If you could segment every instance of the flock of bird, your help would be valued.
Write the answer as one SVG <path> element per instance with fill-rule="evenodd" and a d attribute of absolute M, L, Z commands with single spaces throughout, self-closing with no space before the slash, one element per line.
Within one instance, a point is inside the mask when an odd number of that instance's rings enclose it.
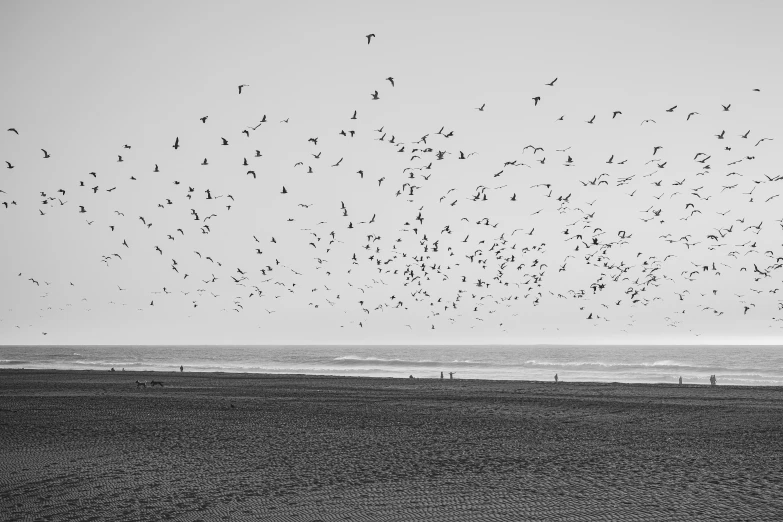
<path fill-rule="evenodd" d="M 571 147 L 529 143 L 485 172 L 479 169 L 469 186 L 450 186 L 450 170 L 482 153 L 452 147 L 460 130 L 437 126 L 419 131 L 362 125 L 360 110 L 346 110 L 345 129 L 328 137 L 316 132 L 302 145 L 301 157 L 284 176 L 352 176 L 353 192 L 366 201 L 379 201 L 377 213 L 356 216 L 347 196 L 308 192 L 306 184 L 284 182 L 274 188 L 279 221 L 263 223 L 246 236 L 237 234 L 229 216 L 241 207 L 252 213 L 253 190 L 272 191 L 264 162 L 274 153 L 252 141 L 256 134 L 301 123 L 264 116 L 246 128 L 210 129 L 210 116 L 194 115 L 193 127 L 216 135 L 214 147 L 235 151 L 231 165 L 216 163 L 200 148 L 197 163 L 186 139 L 171 135 L 166 158 L 150 166 L 134 164 L 136 148 L 125 143 L 115 151 L 117 167 L 111 174 L 93 171 L 40 188 L 37 206 L 24 205 L 12 189 L 12 175 L 31 175 L 40 165 L 21 164 L 9 155 L 0 193 L 0 220 L 83 216 L 80 225 L 109 232 L 102 257 L 90 261 L 112 271 L 141 255 L 167 277 L 166 287 L 151 289 L 143 302 L 121 303 L 142 310 L 158 308 L 177 294 L 188 308 L 210 307 L 233 314 L 273 314 L 293 299 L 301 307 L 342 312 L 341 328 L 372 328 L 378 315 L 409 329 L 436 329 L 459 325 L 504 331 L 533 308 L 543 306 L 571 307 L 578 319 L 598 324 L 615 322 L 618 330 L 628 331 L 644 309 L 663 305 L 665 326 L 680 327 L 690 314 L 739 319 L 754 315 L 773 325 L 783 320 L 783 300 L 778 295 L 783 255 L 779 246 L 783 213 L 774 211 L 783 174 L 758 174 L 752 166 L 775 138 L 753 135 L 752 130 L 723 128 L 721 115 L 741 110 L 726 102 L 707 113 L 666 106 L 640 121 L 642 129 L 675 114 L 685 126 L 702 117 L 716 122 L 710 148 L 693 151 L 690 162 L 672 164 L 665 145 L 649 143 L 644 157 L 626 157 L 622 150 L 606 156 L 601 165 L 583 165 Z M 223 168 L 248 186 L 240 192 L 226 192 L 217 179 L 210 187 L 171 177 L 164 192 L 153 191 L 150 176 L 163 177 L 178 161 L 181 168 Z M 363 168 L 349 157 L 332 153 L 330 146 L 340 139 L 359 139 L 364 150 L 389 160 L 383 170 Z M 116 194 L 145 185 L 146 200 L 127 198 L 135 207 L 100 212 Z M 51 275 L 13 271 L 35 289 L 56 285 L 67 293 L 75 283 L 52 280 Z M 400 89 L 391 75 L 365 97 L 366 113 L 384 103 L 384 89 Z M 592 128 L 628 117 L 628 110 L 586 115 L 579 124 Z M 244 252 L 241 258 L 226 259 L 210 240 L 217 234 Z M 736 202 L 763 207 L 770 220 L 750 221 L 737 210 Z M 6 131 L 21 143 L 28 135 L 20 122 Z M 727 299 L 723 296 L 727 283 L 747 289 Z M 41 150 L 40 161 L 57 162 L 51 146 Z M 555 91 L 563 80 L 540 81 L 541 90 Z M 253 86 L 241 83 L 231 95 L 247 96 Z M 484 103 L 463 109 L 484 114 L 493 108 Z M 535 95 L 529 102 L 538 111 L 548 97 Z M 612 207 L 631 208 L 623 222 Z M 498 218 L 492 210 L 504 205 L 513 210 Z M 115 284 L 118 302 L 128 289 Z M 569 174 L 551 175 L 552 165 Z M 759 95 L 760 89 L 748 89 L 750 97 Z M 367 46 L 376 35 L 367 34 Z"/>

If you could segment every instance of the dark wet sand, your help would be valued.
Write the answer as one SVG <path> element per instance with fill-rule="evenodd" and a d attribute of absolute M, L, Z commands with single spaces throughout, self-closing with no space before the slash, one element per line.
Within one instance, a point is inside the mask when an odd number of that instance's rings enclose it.
<path fill-rule="evenodd" d="M 312 521 L 637 520 L 783 520 L 783 388 L 772 388 L 474 381 L 455 381 L 221 374 L 0 370 L 0 520 L 249 520 Z M 136 389 L 134 380 L 164 380 L 165 388 Z"/>

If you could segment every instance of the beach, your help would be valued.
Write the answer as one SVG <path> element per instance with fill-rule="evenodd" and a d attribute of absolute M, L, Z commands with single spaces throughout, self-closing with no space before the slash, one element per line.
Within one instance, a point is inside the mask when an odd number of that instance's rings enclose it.
<path fill-rule="evenodd" d="M 271 521 L 644 520 L 770 520 L 783 518 L 783 388 L 689 385 L 414 379 L 247 374 L 28 370 L 1 370 L 0 375 L 0 520 L 267 520 Z M 164 386 L 149 387 L 152 380 L 164 382 Z"/>

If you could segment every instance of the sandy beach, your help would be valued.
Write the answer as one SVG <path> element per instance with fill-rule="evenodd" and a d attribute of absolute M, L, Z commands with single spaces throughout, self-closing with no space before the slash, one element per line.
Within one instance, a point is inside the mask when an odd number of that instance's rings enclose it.
<path fill-rule="evenodd" d="M 268 520 L 272 521 L 639 520 L 774 520 L 783 518 L 783 388 L 478 381 L 221 374 L 0 370 L 0 520 Z M 150 380 L 164 381 L 164 387 L 149 388 Z M 148 381 L 148 388 L 137 388 L 135 380 Z"/>

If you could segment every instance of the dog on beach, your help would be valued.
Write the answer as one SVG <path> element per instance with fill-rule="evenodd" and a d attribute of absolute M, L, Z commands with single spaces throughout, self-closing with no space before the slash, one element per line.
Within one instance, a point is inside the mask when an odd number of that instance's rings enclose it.
<path fill-rule="evenodd" d="M 150 384 L 151 384 L 151 387 L 158 385 L 162 387 L 164 386 L 164 383 L 162 381 L 158 381 L 152 380 Z"/>
<path fill-rule="evenodd" d="M 137 388 L 142 387 L 146 388 L 147 386 L 147 385 L 146 381 L 142 382 L 141 382 L 137 380 L 134 382 L 136 382 Z"/>

